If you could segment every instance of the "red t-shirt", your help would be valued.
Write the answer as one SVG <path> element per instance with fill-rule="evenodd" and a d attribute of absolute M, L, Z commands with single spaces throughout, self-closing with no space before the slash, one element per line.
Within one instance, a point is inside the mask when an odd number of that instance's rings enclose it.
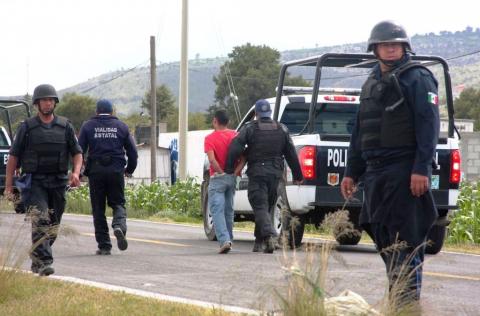
<path fill-rule="evenodd" d="M 236 131 L 230 129 L 218 130 L 213 132 L 205 137 L 204 146 L 204 152 L 206 153 L 212 149 L 216 160 L 222 169 L 223 170 L 225 169 L 226 159 L 227 159 L 228 149 L 233 138 L 237 135 Z M 212 165 L 210 165 L 210 175 L 213 175 L 215 171 L 214 170 Z"/>

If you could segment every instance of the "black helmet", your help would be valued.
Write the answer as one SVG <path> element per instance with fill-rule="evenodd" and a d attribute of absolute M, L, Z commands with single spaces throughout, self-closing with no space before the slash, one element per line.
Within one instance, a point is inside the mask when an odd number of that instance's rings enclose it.
<path fill-rule="evenodd" d="M 382 43 L 394 42 L 401 43 L 405 43 L 407 51 L 412 51 L 411 46 L 410 40 L 404 28 L 400 25 L 394 22 L 390 21 L 383 21 L 376 24 L 373 28 L 370 35 L 368 42 L 367 52 L 373 51 L 375 44 Z"/>
<path fill-rule="evenodd" d="M 46 98 L 52 98 L 56 100 L 54 101 L 58 104 L 59 100 L 57 93 L 55 89 L 52 85 L 48 84 L 41 84 L 34 89 L 33 96 L 33 104 L 36 104 L 39 99 Z"/>

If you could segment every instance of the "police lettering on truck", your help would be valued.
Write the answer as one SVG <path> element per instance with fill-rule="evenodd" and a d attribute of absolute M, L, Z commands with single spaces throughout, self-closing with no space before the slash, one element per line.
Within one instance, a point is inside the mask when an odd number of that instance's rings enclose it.
<path fill-rule="evenodd" d="M 346 166 L 347 158 L 347 149 L 335 149 L 329 148 L 327 152 L 327 167 L 332 167 L 330 166 L 337 167 L 344 167 Z"/>

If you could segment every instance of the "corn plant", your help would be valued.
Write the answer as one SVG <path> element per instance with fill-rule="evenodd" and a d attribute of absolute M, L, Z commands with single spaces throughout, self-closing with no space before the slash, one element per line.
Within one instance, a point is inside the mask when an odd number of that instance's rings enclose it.
<path fill-rule="evenodd" d="M 149 184 L 143 184 L 128 186 L 125 189 L 125 195 L 127 212 L 129 217 L 134 218 L 148 218 L 153 216 L 163 218 L 169 218 L 175 220 L 182 221 L 197 220 L 201 218 L 200 193 L 200 186 L 194 178 L 190 178 L 185 181 L 178 181 L 175 185 L 171 186 L 164 183 L 156 182 Z M 91 209 L 89 191 L 88 185 L 68 191 L 66 211 L 72 213 L 91 214 Z M 107 209 L 107 215 L 111 215 L 111 210 Z"/>
<path fill-rule="evenodd" d="M 467 243 L 480 244 L 480 182 L 475 183 L 462 183 L 460 195 L 458 201 L 458 209 L 449 227 L 449 233 L 448 242 L 453 243 Z"/>

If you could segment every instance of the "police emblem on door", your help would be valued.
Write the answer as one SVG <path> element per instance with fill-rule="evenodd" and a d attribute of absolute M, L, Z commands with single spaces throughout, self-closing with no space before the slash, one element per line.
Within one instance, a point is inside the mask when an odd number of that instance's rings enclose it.
<path fill-rule="evenodd" d="M 335 186 L 339 184 L 339 173 L 328 173 L 327 178 L 327 183 L 332 186 Z"/>

